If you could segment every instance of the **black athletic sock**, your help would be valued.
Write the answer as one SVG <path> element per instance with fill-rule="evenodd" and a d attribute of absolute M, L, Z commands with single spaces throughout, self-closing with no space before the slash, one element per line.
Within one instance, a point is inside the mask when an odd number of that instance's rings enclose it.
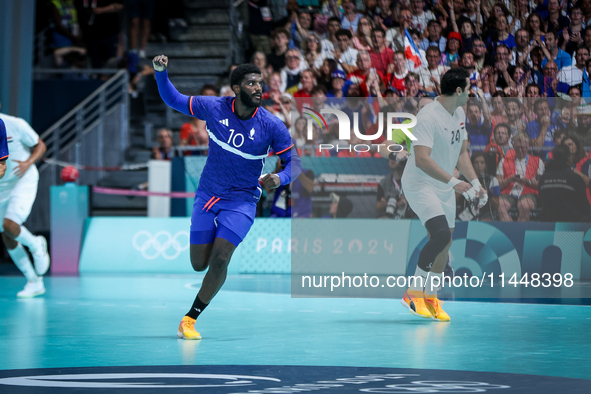
<path fill-rule="evenodd" d="M 204 311 L 204 309 L 209 305 L 204 303 L 200 300 L 198 296 L 197 295 L 191 309 L 191 310 L 185 315 L 197 320 L 198 316 Z"/>

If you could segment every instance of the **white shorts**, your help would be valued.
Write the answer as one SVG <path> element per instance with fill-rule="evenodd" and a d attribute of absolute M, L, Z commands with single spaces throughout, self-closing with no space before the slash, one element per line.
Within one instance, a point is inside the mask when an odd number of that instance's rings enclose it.
<path fill-rule="evenodd" d="M 423 225 L 429 220 L 435 217 L 443 215 L 446 217 L 449 228 L 455 228 L 456 206 L 455 192 L 452 187 L 447 191 L 442 191 L 432 186 L 426 185 L 410 185 L 403 183 L 403 192 L 411 208 L 419 218 Z"/>
<path fill-rule="evenodd" d="M 28 179 L 25 177 L 20 179 L 11 189 L 4 188 L 0 188 L 0 231 L 4 232 L 3 221 L 6 218 L 20 225 L 22 225 L 27 219 L 30 213 L 36 197 L 38 182 L 36 179 Z"/>

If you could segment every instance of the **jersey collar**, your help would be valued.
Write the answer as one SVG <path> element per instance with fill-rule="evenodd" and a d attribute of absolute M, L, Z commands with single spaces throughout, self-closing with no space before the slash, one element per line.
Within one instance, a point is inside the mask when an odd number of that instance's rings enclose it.
<path fill-rule="evenodd" d="M 235 106 L 234 108 L 235 102 L 235 97 L 232 101 L 232 111 L 236 117 L 242 120 L 249 120 L 247 119 L 243 119 L 238 116 L 235 112 Z M 258 111 L 259 107 L 257 107 L 254 112 L 252 116 L 248 119 L 250 119 L 254 118 Z"/>

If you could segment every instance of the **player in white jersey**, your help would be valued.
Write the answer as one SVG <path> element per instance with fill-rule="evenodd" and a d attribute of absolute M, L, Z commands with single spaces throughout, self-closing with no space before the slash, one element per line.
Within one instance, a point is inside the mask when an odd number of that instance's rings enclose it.
<path fill-rule="evenodd" d="M 409 204 L 429 233 L 429 240 L 420 252 L 415 278 L 420 276 L 423 280 L 413 280 L 401 303 L 415 315 L 440 321 L 450 320 L 437 297 L 438 282 L 431 279 L 438 276 L 441 281 L 442 274 L 447 262 L 449 249 L 452 241 L 451 235 L 455 226 L 455 192 L 463 193 L 468 200 L 479 198 L 479 206 L 487 200 L 486 192 L 480 184 L 473 168 L 467 148 L 467 133 L 465 127 L 465 114 L 462 107 L 466 104 L 470 87 L 469 72 L 462 68 L 453 68 L 442 77 L 441 84 L 442 95 L 419 111 L 413 133 L 417 140 L 412 143 L 410 155 L 402 177 L 402 185 L 404 193 Z M 456 167 L 472 182 L 463 182 L 451 175 Z"/>
<path fill-rule="evenodd" d="M 50 263 L 46 239 L 42 236 L 34 236 L 23 224 L 29 215 L 36 197 L 39 175 L 35 162 L 40 159 L 47 148 L 38 135 L 25 120 L 0 113 L 0 118 L 5 123 L 10 156 L 7 162 L 7 167 L 5 175 L 0 181 L 0 229 L 3 241 L 11 258 L 27 279 L 24 289 L 17 293 L 17 297 L 33 297 L 46 293 L 42 277 L 47 271 Z M 33 256 L 34 268 L 23 246 L 27 247 Z"/>

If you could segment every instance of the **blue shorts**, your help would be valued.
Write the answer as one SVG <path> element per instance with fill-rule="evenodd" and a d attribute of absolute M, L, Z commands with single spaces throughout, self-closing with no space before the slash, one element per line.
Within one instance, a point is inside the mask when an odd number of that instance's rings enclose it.
<path fill-rule="evenodd" d="M 256 210 L 256 204 L 252 202 L 227 200 L 223 200 L 214 196 L 208 198 L 198 194 L 195 199 L 192 213 L 190 231 L 190 244 L 209 244 L 214 242 L 215 238 L 222 238 L 227 240 L 237 247 L 240 244 L 249 231 L 254 221 Z"/>

